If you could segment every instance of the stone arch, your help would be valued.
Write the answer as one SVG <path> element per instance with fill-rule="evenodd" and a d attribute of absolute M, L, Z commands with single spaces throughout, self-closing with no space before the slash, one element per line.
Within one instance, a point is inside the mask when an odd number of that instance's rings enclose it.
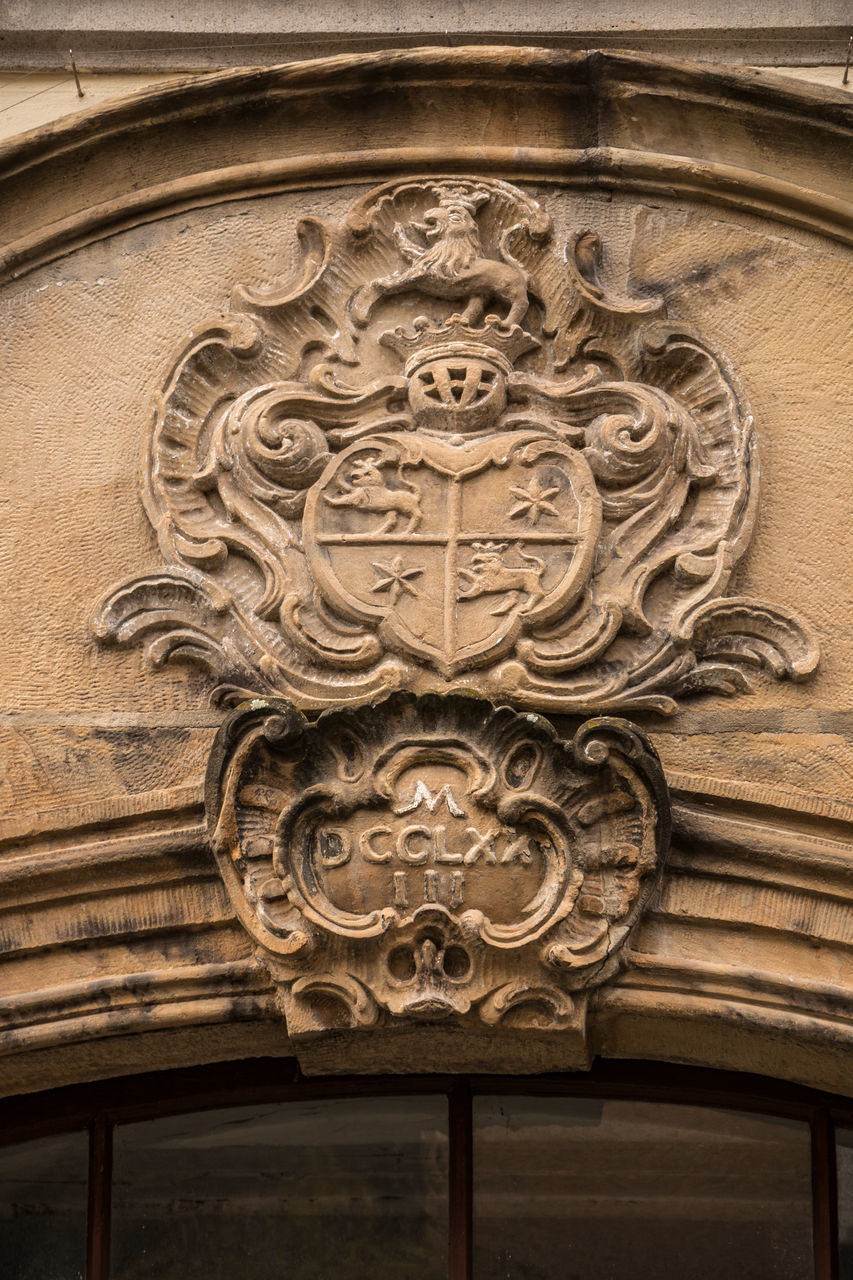
<path fill-rule="evenodd" d="M 288 274 L 302 217 L 340 218 L 373 188 L 420 173 L 512 183 L 539 201 L 566 235 L 593 223 L 604 244 L 603 270 L 620 296 L 664 297 L 671 315 L 717 342 L 749 395 L 764 463 L 764 489 L 753 546 L 737 568 L 738 597 L 758 592 L 810 620 L 824 657 L 809 683 L 761 684 L 749 699 L 706 694 L 665 721 L 644 708 L 635 717 L 660 753 L 672 799 L 673 842 L 661 889 L 632 937 L 624 968 L 597 991 L 588 1011 L 587 1053 L 754 1071 L 848 1094 L 850 1086 L 853 769 L 845 478 L 853 464 L 844 428 L 849 256 L 849 107 L 836 94 L 771 77 L 631 55 L 480 47 L 344 56 L 264 70 L 225 72 L 139 95 L 24 137 L 0 150 L 0 280 L 9 330 L 5 419 L 10 500 L 4 730 L 6 813 L 0 832 L 0 871 L 6 887 L 0 1082 L 8 1094 L 163 1066 L 293 1052 L 272 982 L 221 883 L 203 821 L 203 774 L 222 712 L 207 705 L 210 681 L 190 663 L 153 675 L 133 650 L 100 651 L 89 629 L 95 599 L 141 565 L 159 572 L 157 541 L 139 502 L 136 461 L 174 353 L 227 304 L 230 288 Z M 507 1046 L 503 1069 L 529 1072 L 561 1065 L 547 1037 L 531 1031 Z M 496 1066 L 488 1032 L 467 1039 L 458 1067 Z M 406 1061 L 389 1032 L 379 1032 L 364 1069 Z M 316 1057 L 316 1070 L 352 1069 L 340 1036 Z M 557 731 L 568 736 L 578 716 L 557 712 Z"/>

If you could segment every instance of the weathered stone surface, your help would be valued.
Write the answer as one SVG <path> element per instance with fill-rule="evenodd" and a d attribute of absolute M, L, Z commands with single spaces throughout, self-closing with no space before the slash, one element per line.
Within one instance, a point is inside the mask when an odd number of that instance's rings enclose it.
<path fill-rule="evenodd" d="M 852 456 L 845 371 L 850 361 L 848 177 L 837 158 L 848 141 L 847 108 L 832 96 L 776 89 L 734 75 L 629 58 L 570 57 L 532 51 L 443 51 L 210 78 L 55 128 L 4 155 L 0 185 L 4 276 L 3 807 L 0 841 L 0 1082 L 5 1093 L 146 1068 L 254 1053 L 294 1053 L 280 1010 L 292 974 L 271 976 L 221 877 L 203 822 L 202 772 L 224 710 L 208 705 L 212 680 L 191 662 L 151 671 L 137 648 L 101 647 L 90 631 L 92 603 L 115 583 L 164 572 L 162 553 L 139 498 L 139 452 L 153 431 L 156 389 L 202 318 L 226 314 L 235 282 L 261 287 L 297 268 L 298 222 L 306 213 L 335 225 L 380 185 L 445 180 L 508 184 L 551 220 L 553 252 L 586 227 L 602 242 L 601 280 L 612 297 L 665 300 L 669 324 L 688 327 L 712 349 L 725 384 L 741 384 L 755 422 L 762 495 L 752 536 L 725 590 L 772 603 L 813 628 L 822 661 L 806 683 L 759 679 L 752 695 L 694 697 L 670 718 L 636 712 L 659 753 L 672 791 L 674 838 L 664 874 L 605 982 L 587 987 L 586 1039 L 539 1029 L 518 1032 L 462 1021 L 411 1024 L 384 1009 L 371 1034 L 353 1034 L 343 1055 L 335 1033 L 296 1036 L 306 1070 L 384 1070 L 405 1050 L 422 1065 L 531 1071 L 577 1064 L 582 1055 L 643 1056 L 749 1069 L 849 1092 L 853 1021 L 853 788 L 852 644 L 846 531 Z M 406 269 L 387 237 L 360 242 L 381 280 Z M 402 293 L 381 300 L 362 334 L 398 327 Z M 475 211 L 485 260 L 500 262 L 486 205 Z M 411 243 L 424 246 L 413 227 L 437 201 L 395 215 Z M 418 315 L 469 302 L 417 296 L 406 326 Z M 559 739 L 571 741 L 584 712 L 554 718 Z M 382 346 L 376 354 L 398 376 L 408 359 Z M 548 345 L 536 303 L 523 325 Z M 513 374 L 537 362 L 541 349 L 518 355 Z M 460 678 L 476 689 L 484 668 L 473 664 Z M 330 470 L 325 494 L 347 496 Z M 369 280 L 350 278 L 343 301 Z M 503 327 L 513 302 L 495 306 Z"/>
<path fill-rule="evenodd" d="M 315 709 L 403 688 L 448 690 L 469 686 L 540 710 L 674 710 L 681 696 L 748 690 L 750 667 L 803 680 L 818 664 L 817 642 L 793 612 L 726 592 L 732 570 L 748 544 L 758 508 L 758 449 L 751 415 L 737 381 L 699 337 L 668 319 L 660 295 L 617 292 L 600 281 L 601 240 L 593 230 L 575 229 L 559 259 L 551 221 L 541 205 L 510 184 L 477 178 L 418 178 L 379 187 L 357 201 L 337 225 L 306 218 L 299 226 L 303 257 L 290 280 L 234 288 L 230 313 L 190 335 L 158 398 L 143 477 L 143 499 L 169 568 L 116 586 L 96 611 L 95 631 L 104 641 L 144 641 L 157 666 L 173 657 L 203 662 L 218 681 L 213 697 L 227 701 L 273 692 Z"/>
<path fill-rule="evenodd" d="M 138 498 L 136 461 L 148 397 L 193 319 L 225 301 L 232 278 L 267 275 L 270 242 L 278 255 L 298 244 L 294 228 L 303 204 L 290 208 L 289 232 L 268 200 L 239 217 L 230 212 L 212 222 L 201 213 L 163 225 L 164 240 L 152 243 L 150 230 L 128 236 L 120 274 L 105 275 L 115 240 L 80 255 L 86 260 L 58 274 L 52 267 L 35 287 L 10 286 L 16 321 L 8 339 L 10 481 L 21 498 L 6 523 L 7 617 L 11 637 L 28 635 L 28 618 L 39 614 L 39 636 L 8 647 L 4 696 L 7 709 L 29 712 L 61 702 L 64 715 L 92 706 L 89 688 L 92 669 L 111 687 L 96 711 L 196 711 L 204 706 L 209 681 L 188 667 L 164 668 L 157 681 L 141 681 L 137 655 L 99 654 L 89 631 L 90 601 L 116 581 L 147 565 L 154 572 L 162 565 Z M 841 493 L 827 493 L 820 458 L 831 457 L 840 471 L 848 465 L 849 439 L 834 429 L 844 384 L 830 375 L 836 359 L 843 359 L 844 265 L 839 258 L 787 242 L 786 252 L 801 263 L 797 277 L 808 314 L 837 315 L 838 346 L 826 347 L 811 320 L 799 335 L 766 333 L 766 317 L 787 315 L 787 274 L 753 270 L 734 307 L 725 280 L 725 242 L 718 263 L 709 268 L 704 237 L 723 233 L 694 214 L 690 236 L 698 271 L 712 270 L 707 288 L 681 284 L 669 307 L 693 324 L 703 310 L 702 329 L 718 337 L 749 389 L 765 476 L 758 525 L 773 537 L 756 537 L 732 584 L 736 590 L 786 605 L 811 622 L 820 637 L 834 636 L 805 698 L 790 684 L 759 689 L 744 707 L 745 715 L 762 706 L 836 708 L 850 705 L 844 677 L 853 646 L 841 616 L 845 582 L 843 563 L 830 560 L 843 505 Z M 626 238 L 625 262 L 634 254 L 633 212 L 586 199 L 573 209 L 578 221 L 599 226 L 608 245 Z M 686 245 L 683 215 L 659 212 L 654 244 L 662 246 L 676 238 Z M 111 316 L 120 316 L 134 358 L 128 363 L 124 341 L 98 342 L 95 335 L 107 332 Z M 49 381 L 36 365 L 42 342 L 55 352 Z M 773 375 L 790 359 L 797 364 L 780 396 Z M 50 542 L 32 537 L 33 523 L 44 517 L 51 530 Z M 37 448 L 39 469 L 28 477 L 22 460 Z M 563 219 L 568 211 L 564 197 L 555 207 Z M 649 287 L 635 271 L 632 288 Z M 746 310 L 750 325 L 734 320 Z M 54 572 L 58 552 L 65 572 Z M 751 573 L 757 557 L 762 573 Z M 326 197 L 314 207 L 330 208 Z M 337 202 L 343 213 L 349 196 Z"/>
<path fill-rule="evenodd" d="M 619 53 L 487 48 L 437 48 L 322 60 L 201 77 L 187 90 L 157 89 L 46 130 L 0 149 L 3 196 L 0 224 L 5 266 L 13 275 L 109 234 L 191 208 L 280 190 L 375 181 L 413 171 L 413 147 L 420 171 L 481 170 L 483 165 L 509 179 L 556 180 L 574 191 L 614 191 L 659 201 L 695 201 L 813 229 L 849 244 L 849 175 L 837 159 L 852 112 L 847 95 L 744 73 Z M 428 101 L 422 94 L 428 79 L 434 92 Z"/>
<path fill-rule="evenodd" d="M 559 741 L 548 721 L 474 698 L 398 695 L 374 707 L 325 714 L 312 726 L 288 703 L 251 702 L 224 725 L 211 758 L 207 802 L 211 841 L 234 906 L 278 988 L 290 1035 L 295 1039 L 341 1029 L 454 1021 L 527 1031 L 551 1030 L 572 1033 L 562 1059 L 585 1062 L 587 995 L 616 972 L 629 935 L 655 891 L 669 844 L 670 812 L 662 770 L 648 742 L 625 721 L 604 717 L 584 723 L 570 744 Z M 416 1062 L 398 1054 L 397 1067 Z"/>
<path fill-rule="evenodd" d="M 205 0 L 204 4 L 177 7 L 165 0 L 139 0 L 128 10 L 97 0 L 69 14 L 63 5 L 46 0 L 19 0 L 0 17 L 3 66 L 56 66 L 57 50 L 64 56 L 71 40 L 85 66 L 175 66 L 189 71 L 320 56 L 325 53 L 429 45 L 470 45 L 497 40 L 513 44 L 581 49 L 610 47 L 684 56 L 686 43 L 692 58 L 720 62 L 836 62 L 845 42 L 848 14 L 842 0 L 822 0 L 821 5 L 791 6 L 779 0 L 757 0 L 747 8 L 731 0 L 708 10 L 689 0 L 678 2 L 620 0 L 599 11 L 581 1 L 537 0 L 522 7 L 506 2 L 435 0 L 426 8 L 408 3 L 391 10 L 383 0 L 355 0 L 344 10 L 333 0 L 281 7 L 275 0 L 260 0 L 237 10 L 225 0 Z"/>

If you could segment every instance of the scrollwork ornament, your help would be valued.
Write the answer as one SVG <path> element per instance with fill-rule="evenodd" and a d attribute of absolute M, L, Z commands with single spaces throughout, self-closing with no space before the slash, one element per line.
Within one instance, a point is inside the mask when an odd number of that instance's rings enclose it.
<path fill-rule="evenodd" d="M 617 972 L 630 934 L 658 885 L 669 840 L 669 802 L 661 767 L 648 741 L 625 721 L 604 717 L 584 723 L 572 742 L 563 742 L 547 720 L 474 697 L 396 694 L 381 704 L 323 714 L 313 725 L 288 703 L 259 700 L 245 704 L 222 728 L 209 764 L 206 803 L 212 845 L 235 910 L 275 983 L 292 1038 L 348 1028 L 415 1026 L 435 1022 L 490 1027 L 576 1030 L 591 992 Z"/>
<path fill-rule="evenodd" d="M 819 653 L 807 627 L 785 608 L 726 596 L 732 574 L 751 537 L 758 498 L 757 432 L 732 370 L 697 335 L 669 322 L 661 299 L 614 292 L 602 279 L 602 245 L 594 231 L 577 231 L 561 256 L 547 212 L 523 190 L 494 179 L 441 176 L 388 182 L 359 200 L 338 224 L 302 223 L 303 263 L 293 281 L 235 288 L 230 315 L 196 332 L 164 380 L 144 458 L 144 502 L 168 567 L 108 591 L 96 614 L 95 631 L 105 642 L 145 642 L 155 665 L 177 656 L 206 664 L 216 678 L 215 697 L 231 703 L 249 695 L 281 695 L 308 711 L 364 702 L 398 689 L 447 692 L 468 686 L 527 708 L 559 712 L 674 711 L 680 697 L 747 689 L 756 673 L 802 680 L 814 669 Z"/>

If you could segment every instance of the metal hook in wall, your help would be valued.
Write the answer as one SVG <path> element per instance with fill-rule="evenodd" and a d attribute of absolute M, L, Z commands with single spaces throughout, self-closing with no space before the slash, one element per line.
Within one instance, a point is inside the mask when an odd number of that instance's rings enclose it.
<path fill-rule="evenodd" d="M 71 66 L 76 86 L 78 97 L 82 98 L 85 96 L 81 86 L 80 80 L 73 54 L 73 50 L 69 48 L 69 53 L 71 61 Z"/>

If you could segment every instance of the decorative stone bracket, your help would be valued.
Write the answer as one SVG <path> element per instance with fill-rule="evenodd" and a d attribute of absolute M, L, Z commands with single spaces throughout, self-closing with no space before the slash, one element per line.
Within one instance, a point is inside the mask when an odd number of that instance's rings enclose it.
<path fill-rule="evenodd" d="M 583 1042 L 588 993 L 616 973 L 627 938 L 657 886 L 669 840 L 670 818 L 666 786 L 658 759 L 646 738 L 624 720 L 588 719 L 570 743 L 561 741 L 548 721 L 473 697 L 397 694 L 377 706 L 325 713 L 313 725 L 289 703 L 257 700 L 244 705 L 221 729 L 209 765 L 206 802 L 213 847 L 236 910 L 275 983 L 293 1041 L 347 1028 L 390 1028 L 432 1023 L 571 1032 Z"/>

